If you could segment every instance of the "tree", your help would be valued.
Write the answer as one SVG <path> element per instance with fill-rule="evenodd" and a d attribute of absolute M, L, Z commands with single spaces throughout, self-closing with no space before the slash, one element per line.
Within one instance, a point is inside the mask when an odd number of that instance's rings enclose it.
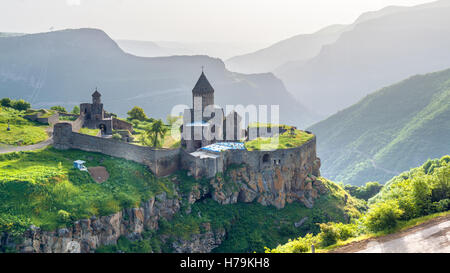
<path fill-rule="evenodd" d="M 72 112 L 70 113 L 78 115 L 80 114 L 80 109 L 78 105 L 75 105 L 73 108 Z"/>
<path fill-rule="evenodd" d="M 178 116 L 176 116 L 168 115 L 166 119 L 168 124 L 168 125 L 172 126 L 174 124 L 180 119 L 182 119 L 182 117 Z"/>
<path fill-rule="evenodd" d="M 61 106 L 54 106 L 49 109 L 60 112 L 65 113 L 67 112 L 65 108 Z"/>
<path fill-rule="evenodd" d="M 0 105 L 4 107 L 11 107 L 11 104 L 12 102 L 10 98 L 4 98 L 0 100 Z"/>
<path fill-rule="evenodd" d="M 22 99 L 11 102 L 13 103 L 12 104 L 12 108 L 13 108 L 20 111 L 28 110 L 31 106 L 30 103 L 27 102 Z"/>
<path fill-rule="evenodd" d="M 141 143 L 147 146 L 158 147 L 162 147 L 164 141 L 164 137 L 165 135 L 168 131 L 168 129 L 161 119 L 154 122 L 145 129 L 145 133 L 142 137 L 141 139 Z"/>
<path fill-rule="evenodd" d="M 399 208 L 399 203 L 395 200 L 388 200 L 381 202 L 374 205 L 365 216 L 365 224 L 370 231 L 377 232 L 391 229 L 397 227 L 397 222 L 400 218 L 404 212 L 404 211 Z"/>
<path fill-rule="evenodd" d="M 128 112 L 127 113 L 129 117 L 128 118 L 129 120 L 133 120 L 136 119 L 142 121 L 144 121 L 148 119 L 144 111 L 141 107 L 135 106 L 133 109 Z"/>

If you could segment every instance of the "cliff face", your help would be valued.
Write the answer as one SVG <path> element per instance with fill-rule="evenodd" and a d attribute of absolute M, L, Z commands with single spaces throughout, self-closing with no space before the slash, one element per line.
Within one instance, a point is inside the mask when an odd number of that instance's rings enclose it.
<path fill-rule="evenodd" d="M 131 240 L 141 239 L 141 233 L 145 230 L 158 230 L 158 222 L 162 217 L 170 221 L 174 214 L 180 210 L 181 200 L 178 195 L 171 199 L 167 198 L 166 192 L 159 195 L 142 204 L 140 208 L 125 209 L 117 213 L 108 216 L 94 217 L 77 221 L 69 228 L 64 228 L 54 231 L 43 231 L 38 227 L 32 226 L 22 236 L 22 242 L 17 243 L 16 239 L 4 234 L 0 237 L 0 246 L 6 246 L 14 249 L 18 252 L 27 253 L 85 253 L 94 252 L 99 246 L 106 245 L 116 244 L 119 237 L 124 236 Z M 225 237 L 225 230 L 212 230 L 210 224 L 205 224 L 202 233 L 193 235 L 187 240 L 180 238 L 172 243 L 172 247 L 175 252 L 182 253 L 207 253 L 219 246 Z M 196 185 L 187 195 L 187 200 L 191 205 L 204 196 Z"/>
<path fill-rule="evenodd" d="M 295 201 L 299 201 L 309 208 L 313 207 L 314 201 L 320 194 L 324 194 L 326 190 L 321 181 L 316 178 L 320 176 L 320 159 L 316 157 L 315 141 L 305 145 L 300 149 L 294 153 L 286 153 L 283 157 L 283 164 L 266 164 L 263 168 L 249 165 L 243 164 L 236 168 L 229 168 L 223 175 L 211 180 L 212 192 L 213 199 L 222 204 L 229 204 L 239 202 L 243 202 L 247 203 L 256 201 L 265 206 L 272 205 L 278 208 L 284 208 L 286 203 L 291 203 Z"/>
<path fill-rule="evenodd" d="M 286 203 L 291 203 L 295 201 L 299 201 L 309 208 L 313 207 L 315 199 L 328 191 L 320 180 L 315 176 L 298 168 L 291 166 L 276 167 L 261 173 L 257 173 L 247 166 L 229 171 L 226 178 L 219 177 L 211 181 L 214 190 L 212 195 L 214 200 L 222 204 L 230 204 L 240 202 L 249 203 L 255 201 L 265 206 L 272 205 L 278 208 L 284 208 Z M 320 164 L 317 160 L 316 165 Z"/>
<path fill-rule="evenodd" d="M 48 253 L 86 253 L 95 251 L 99 246 L 116 244 L 119 237 L 123 236 L 131 240 L 141 239 L 141 234 L 146 230 L 159 230 L 158 222 L 163 218 L 169 221 L 182 207 L 186 209 L 185 213 L 190 214 L 191 205 L 205 198 L 211 198 L 221 204 L 230 204 L 240 202 L 249 203 L 255 201 L 265 206 L 273 205 L 278 208 L 284 208 L 286 204 L 296 201 L 303 203 L 306 207 L 310 208 L 314 207 L 314 202 L 319 196 L 328 192 L 327 188 L 321 181 L 317 179 L 320 174 L 320 159 L 316 157 L 315 148 L 316 143 L 312 142 L 293 154 L 287 153 L 283 158 L 283 164 L 266 164 L 262 169 L 246 164 L 229 166 L 227 171 L 208 181 L 186 181 L 177 176 L 172 178 L 179 189 L 173 193 L 170 197 L 165 193 L 160 194 L 141 204 L 140 208 L 125 209 L 112 215 L 80 220 L 75 222 L 72 226 L 54 231 L 45 231 L 33 226 L 23 234 L 21 242 L 17 243 L 15 239 L 5 234 L 0 234 L 0 246 L 12 248 L 19 252 Z M 181 253 L 210 252 L 221 244 L 226 237 L 226 231 L 222 229 L 214 230 L 209 223 L 203 223 L 200 233 L 192 235 L 188 238 L 177 238 L 169 243 L 173 251 Z M 169 242 L 166 238 L 159 238 L 164 242 Z M 187 190 L 179 191 L 191 184 Z"/>
<path fill-rule="evenodd" d="M 17 245 L 7 235 L 3 235 L 2 241 L 4 245 L 16 248 L 20 252 L 49 253 L 84 253 L 91 252 L 102 245 L 106 245 L 115 244 L 120 236 L 125 236 L 131 239 L 139 238 L 139 234 L 145 229 L 149 229 L 153 230 L 158 228 L 158 222 L 161 217 L 169 219 L 180 209 L 180 203 L 178 199 L 167 199 L 165 192 L 142 204 L 141 208 L 125 209 L 110 216 L 94 217 L 77 221 L 69 228 L 63 228 L 56 231 L 42 231 L 40 228 L 32 226 L 23 236 L 23 242 Z"/>

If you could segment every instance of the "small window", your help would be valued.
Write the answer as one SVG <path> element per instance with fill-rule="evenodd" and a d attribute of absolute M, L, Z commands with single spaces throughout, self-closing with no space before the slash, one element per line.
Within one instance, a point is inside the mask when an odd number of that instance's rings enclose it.
<path fill-rule="evenodd" d="M 269 154 L 265 154 L 263 157 L 263 163 L 268 163 L 270 158 Z"/>

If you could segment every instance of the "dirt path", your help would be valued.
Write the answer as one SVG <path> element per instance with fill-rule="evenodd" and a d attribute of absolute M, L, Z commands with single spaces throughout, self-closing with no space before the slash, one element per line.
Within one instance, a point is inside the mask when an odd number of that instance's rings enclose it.
<path fill-rule="evenodd" d="M 450 215 L 434 219 L 420 225 L 401 232 L 377 238 L 369 239 L 353 243 L 333 251 L 331 253 L 415 253 L 450 253 Z"/>
<path fill-rule="evenodd" d="M 1 148 L 0 149 L 0 154 L 11 153 L 13 152 L 28 151 L 40 149 L 48 146 L 52 144 L 54 139 L 50 138 L 44 141 L 33 145 L 23 146 L 12 146 Z"/>

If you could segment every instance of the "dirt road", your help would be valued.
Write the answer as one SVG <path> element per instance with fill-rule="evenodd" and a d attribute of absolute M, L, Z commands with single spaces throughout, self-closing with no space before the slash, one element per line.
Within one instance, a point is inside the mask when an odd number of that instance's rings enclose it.
<path fill-rule="evenodd" d="M 333 251 L 339 253 L 421 253 L 450 253 L 450 215 L 443 217 L 434 219 L 428 222 L 404 231 L 398 233 L 376 238 L 353 243 Z"/>

